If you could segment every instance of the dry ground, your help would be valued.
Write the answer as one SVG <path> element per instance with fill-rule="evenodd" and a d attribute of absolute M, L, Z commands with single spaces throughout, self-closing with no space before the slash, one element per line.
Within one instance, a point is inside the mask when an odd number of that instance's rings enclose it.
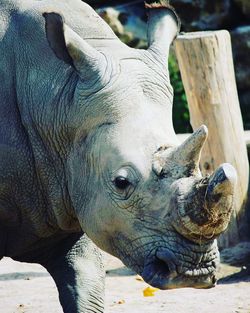
<path fill-rule="evenodd" d="M 157 291 L 153 297 L 143 297 L 143 290 L 147 285 L 143 282 L 136 279 L 137 277 L 131 271 L 124 267 L 120 261 L 110 256 L 106 256 L 106 267 L 108 271 L 106 281 L 106 309 L 105 313 L 164 313 L 245 313 L 250 313 L 250 273 L 248 269 L 248 264 L 250 253 L 250 244 L 246 243 L 222 253 L 222 260 L 234 265 L 222 264 L 218 275 L 222 278 L 219 283 L 215 288 L 207 290 L 197 290 L 189 288 L 165 291 Z M 62 313 L 57 296 L 57 291 L 54 283 L 46 271 L 40 266 L 36 264 L 28 264 L 15 262 L 8 258 L 4 258 L 0 263 L 0 313 Z"/>

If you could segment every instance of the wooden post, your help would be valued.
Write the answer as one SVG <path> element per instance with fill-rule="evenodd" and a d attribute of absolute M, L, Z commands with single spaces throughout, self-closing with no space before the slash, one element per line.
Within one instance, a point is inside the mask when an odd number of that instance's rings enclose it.
<path fill-rule="evenodd" d="M 247 194 L 249 173 L 249 167 L 242 120 L 238 98 L 233 63 L 230 36 L 228 32 L 224 30 L 219 31 L 197 32 L 180 35 L 175 41 L 175 50 L 189 106 L 192 128 L 196 129 L 202 124 L 207 125 L 209 132 L 209 136 L 203 150 L 201 162 L 201 169 L 204 174 L 211 173 L 216 167 L 225 162 L 229 162 L 236 168 L 238 176 L 238 180 L 235 197 L 234 212 L 228 230 L 219 237 L 219 247 L 224 248 L 233 245 L 239 242 L 239 234 L 238 221 L 240 216 L 244 210 L 244 206 Z"/>

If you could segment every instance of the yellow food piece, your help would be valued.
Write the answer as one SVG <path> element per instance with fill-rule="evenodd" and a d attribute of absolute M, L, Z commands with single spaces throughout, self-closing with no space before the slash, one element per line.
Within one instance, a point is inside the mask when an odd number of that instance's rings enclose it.
<path fill-rule="evenodd" d="M 154 296 L 154 293 L 159 290 L 158 288 L 154 288 L 154 287 L 149 286 L 147 287 L 143 290 L 143 294 L 145 298 L 146 297 Z"/>

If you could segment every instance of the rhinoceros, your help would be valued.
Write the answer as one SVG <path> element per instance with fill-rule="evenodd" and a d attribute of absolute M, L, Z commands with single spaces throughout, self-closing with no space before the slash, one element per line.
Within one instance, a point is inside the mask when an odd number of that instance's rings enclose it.
<path fill-rule="evenodd" d="M 106 23 L 86 4 L 78 0 L 5 0 L 0 2 L 0 121 L 0 258 L 7 256 L 19 261 L 35 262 L 44 266 L 52 276 L 58 288 L 60 301 L 64 312 L 103 312 L 104 276 L 101 249 L 119 258 L 129 267 L 141 275 L 146 282 L 161 289 L 184 287 L 209 288 L 216 284 L 215 272 L 218 261 L 216 238 L 227 228 L 232 208 L 236 178 L 236 172 L 230 164 L 223 164 L 210 176 L 202 177 L 199 167 L 200 152 L 207 137 L 207 128 L 203 125 L 181 144 L 173 130 L 172 115 L 173 90 L 170 83 L 167 62 L 170 45 L 178 33 L 179 23 L 176 13 L 165 1 L 147 2 L 148 20 L 148 49 L 141 50 L 130 48 L 121 42 Z"/>

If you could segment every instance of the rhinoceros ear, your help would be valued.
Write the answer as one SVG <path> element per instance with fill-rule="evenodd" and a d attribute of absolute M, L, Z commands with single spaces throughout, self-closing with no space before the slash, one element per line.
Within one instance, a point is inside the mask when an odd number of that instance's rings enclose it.
<path fill-rule="evenodd" d="M 106 59 L 103 54 L 102 54 L 92 47 L 75 32 L 68 26 L 64 23 L 63 18 L 60 14 L 51 12 L 53 13 L 43 13 L 45 20 L 45 26 L 47 39 L 51 48 L 54 52 L 57 57 L 67 63 L 74 67 L 77 71 L 82 79 L 86 81 L 98 75 L 102 76 L 102 70 L 105 66 L 106 62 Z"/>
<path fill-rule="evenodd" d="M 168 56 L 170 46 L 172 42 L 179 32 L 181 23 L 179 18 L 172 6 L 169 5 L 169 1 L 165 0 L 158 0 L 152 1 L 148 0 L 144 3 L 148 13 L 148 41 L 149 51 L 156 50 L 160 52 L 163 55 L 164 59 Z"/>

